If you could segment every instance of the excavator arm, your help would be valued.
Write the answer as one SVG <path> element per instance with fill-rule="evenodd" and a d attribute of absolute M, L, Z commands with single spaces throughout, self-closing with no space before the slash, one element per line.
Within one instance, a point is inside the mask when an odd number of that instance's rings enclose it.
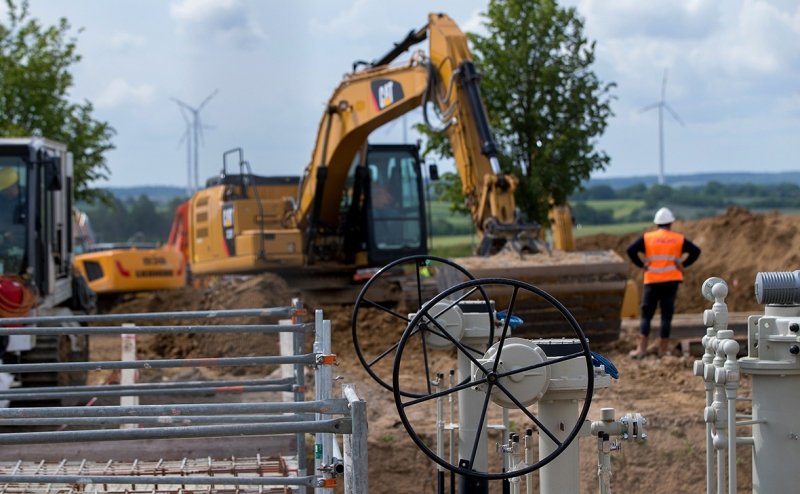
<path fill-rule="evenodd" d="M 363 149 L 371 131 L 421 106 L 427 119 L 429 103 L 439 115 L 452 148 L 467 204 L 474 224 L 484 237 L 478 253 L 485 255 L 495 251 L 510 238 L 538 239 L 539 225 L 523 224 L 516 220 L 514 193 L 517 183 L 516 177 L 500 173 L 497 151 L 479 89 L 479 75 L 472 61 L 465 35 L 446 14 L 431 14 L 425 27 L 411 33 L 383 57 L 347 75 L 331 96 L 320 124 L 311 161 L 305 171 L 294 221 L 305 232 L 307 252 L 321 231 L 329 231 L 336 228 L 340 219 L 339 208 L 348 173 L 359 151 Z M 392 65 L 396 57 L 424 39 L 429 40 L 429 56 L 417 51 L 405 65 Z"/>

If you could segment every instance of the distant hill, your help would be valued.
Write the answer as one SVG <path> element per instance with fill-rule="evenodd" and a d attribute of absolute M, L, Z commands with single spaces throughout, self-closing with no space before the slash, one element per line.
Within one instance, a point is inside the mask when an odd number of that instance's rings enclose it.
<path fill-rule="evenodd" d="M 107 187 L 103 188 L 121 200 L 134 199 L 142 195 L 148 196 L 151 201 L 158 203 L 166 203 L 176 197 L 186 197 L 186 190 L 184 187 L 152 185 L 154 186 Z"/>
<path fill-rule="evenodd" d="M 666 177 L 668 185 L 672 187 L 689 186 L 700 186 L 712 181 L 723 183 L 750 183 L 762 185 L 785 183 L 793 183 L 800 184 L 800 172 L 754 173 L 736 172 L 738 173 L 708 173 L 677 175 L 671 175 Z M 148 196 L 153 202 L 164 203 L 169 201 L 176 197 L 186 197 L 186 191 L 184 187 L 152 185 L 152 186 L 110 187 L 104 188 L 123 201 L 132 198 L 136 198 L 142 195 Z M 643 183 L 648 186 L 657 183 L 657 177 L 653 175 L 645 175 L 643 176 L 600 178 L 593 178 L 584 184 L 587 188 L 599 185 L 607 185 L 616 189 Z"/>
<path fill-rule="evenodd" d="M 783 183 L 793 183 L 800 184 L 800 172 L 751 173 L 745 172 L 733 172 L 731 173 L 704 173 L 666 176 L 666 184 L 672 187 L 691 186 L 701 186 L 713 181 L 727 184 L 738 183 L 750 183 L 760 185 L 767 185 Z M 657 183 L 657 175 L 644 175 L 645 176 L 597 178 L 592 178 L 583 185 L 588 188 L 599 185 L 607 185 L 615 189 L 622 188 L 642 183 L 648 186 Z"/>

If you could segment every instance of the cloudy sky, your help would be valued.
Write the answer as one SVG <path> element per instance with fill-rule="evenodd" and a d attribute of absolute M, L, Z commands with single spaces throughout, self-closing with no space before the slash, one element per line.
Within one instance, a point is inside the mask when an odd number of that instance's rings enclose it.
<path fill-rule="evenodd" d="M 116 128 L 116 150 L 108 154 L 112 185 L 187 185 L 186 145 L 180 141 L 187 127 L 173 97 L 195 107 L 213 93 L 200 115 L 206 126 L 200 154 L 200 181 L 219 172 L 222 152 L 240 146 L 257 174 L 300 174 L 308 161 L 325 101 L 355 59 L 376 59 L 410 30 L 424 26 L 429 11 L 448 12 L 465 31 L 479 30 L 486 0 L 463 0 L 386 2 L 382 0 L 260 0 L 30 0 L 32 14 L 48 24 L 66 16 L 78 34 L 78 48 L 84 59 L 74 69 L 73 98 L 93 101 L 97 118 L 109 121 Z M 723 171 L 781 171 L 798 169 L 797 141 L 800 129 L 800 6 L 796 0 L 570 0 L 586 20 L 586 34 L 597 43 L 596 72 L 603 82 L 616 81 L 613 119 L 598 145 L 611 156 L 611 166 L 598 177 L 655 174 L 658 168 L 658 111 L 641 112 L 641 108 L 660 101 L 663 72 L 668 71 L 666 100 L 685 125 L 665 113 L 666 174 Z M 372 134 L 373 142 L 402 141 L 402 120 Z"/>

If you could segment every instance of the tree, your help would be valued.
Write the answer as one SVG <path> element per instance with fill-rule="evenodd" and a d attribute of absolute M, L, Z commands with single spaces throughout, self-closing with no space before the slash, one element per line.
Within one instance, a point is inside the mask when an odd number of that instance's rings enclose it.
<path fill-rule="evenodd" d="M 527 217 L 546 223 L 550 199 L 557 205 L 566 204 L 568 198 L 593 171 L 605 169 L 610 158 L 595 147 L 613 113 L 610 107 L 614 83 L 603 84 L 591 69 L 595 59 L 595 42 L 589 42 L 583 34 L 583 22 L 575 8 L 560 8 L 554 0 L 491 0 L 484 16 L 487 36 L 468 33 L 475 62 L 482 74 L 481 93 L 501 152 L 500 161 L 504 171 L 516 174 L 521 181 L 516 196 L 518 206 Z M 423 129 L 429 140 L 424 153 L 436 152 L 444 157 L 451 155 L 449 147 L 442 137 Z"/>
<path fill-rule="evenodd" d="M 105 196 L 103 192 L 90 186 L 93 182 L 108 178 L 109 171 L 104 154 L 114 148 L 111 139 L 115 132 L 109 123 L 93 119 L 91 102 L 76 103 L 69 100 L 69 90 L 74 85 L 70 68 L 82 59 L 76 50 L 76 38 L 70 34 L 70 24 L 62 17 L 57 25 L 46 27 L 30 17 L 27 0 L 18 5 L 12 0 L 6 0 L 8 15 L 7 25 L 0 22 L 0 135 L 9 136 L 40 135 L 66 144 L 74 159 L 74 182 L 76 199 L 92 202 Z"/>

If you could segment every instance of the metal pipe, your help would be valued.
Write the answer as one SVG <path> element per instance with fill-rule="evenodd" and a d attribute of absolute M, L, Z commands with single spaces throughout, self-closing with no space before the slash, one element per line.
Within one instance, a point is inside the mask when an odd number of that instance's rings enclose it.
<path fill-rule="evenodd" d="M 112 484 L 117 485 L 124 484 L 185 485 L 189 484 L 204 485 L 238 485 L 307 486 L 314 485 L 318 477 L 313 476 L 297 477 L 219 477 L 158 476 L 132 475 L 49 475 L 44 474 L 40 475 L 0 475 L 0 484 L 17 483 L 86 485 L 93 484 Z"/>
<path fill-rule="evenodd" d="M 244 436 L 270 434 L 283 434 L 299 432 L 314 433 L 328 432 L 335 433 L 351 433 L 350 418 L 342 418 L 310 422 L 291 422 L 270 424 L 234 425 L 223 425 L 129 429 L 115 429 L 72 431 L 11 433 L 0 434 L 0 444 L 19 444 L 62 443 L 84 441 L 100 441 L 146 439 L 181 438 L 220 436 Z"/>
<path fill-rule="evenodd" d="M 294 365 L 294 382 L 295 386 L 294 401 L 299 402 L 305 401 L 305 366 L 298 363 Z M 305 476 L 307 471 L 307 461 L 305 451 L 305 435 L 301 433 L 296 433 L 296 439 L 297 462 L 298 469 L 297 476 Z M 292 312 L 291 320 L 292 325 L 300 325 L 305 328 L 309 328 L 313 333 L 314 327 L 313 323 L 304 324 L 304 319 L 305 309 L 299 298 L 292 298 L 291 302 Z M 293 355 L 299 355 L 304 352 L 305 332 L 294 332 L 292 336 L 293 344 Z M 307 490 L 305 486 L 298 489 L 300 494 L 306 494 Z"/>
<path fill-rule="evenodd" d="M 331 399 L 333 394 L 332 387 L 333 383 L 332 366 L 327 364 L 322 364 L 317 367 L 317 372 L 315 382 L 315 386 L 320 392 L 321 399 L 326 400 Z M 321 437 L 322 447 L 322 465 L 328 467 L 332 466 L 333 460 L 333 446 L 334 438 L 333 434 L 322 432 L 317 435 Z M 332 352 L 331 321 L 322 319 L 322 324 L 321 339 L 320 337 L 322 355 L 330 355 Z M 331 419 L 330 414 L 320 413 L 320 421 L 326 421 Z M 323 489 L 322 492 L 332 492 L 332 489 Z M 322 311 L 318 309 L 319 317 L 322 318 Z M 333 476 L 329 473 L 323 476 L 329 478 Z"/>
<path fill-rule="evenodd" d="M 194 387 L 201 388 L 206 387 L 229 386 L 252 385 L 284 385 L 293 383 L 293 379 L 289 378 L 283 378 L 280 379 L 223 380 L 192 381 L 157 383 L 142 383 L 131 385 L 118 385 L 120 384 L 106 385 L 68 386 L 53 386 L 32 388 L 37 392 L 55 392 L 92 391 L 102 391 L 110 389 L 118 390 L 157 389 L 190 388 Z M 31 392 L 31 389 L 13 388 L 15 389 L 4 390 L 0 396 L 14 396 Z"/>
<path fill-rule="evenodd" d="M 65 418 L 61 417 L 39 418 L 5 419 L 1 422 L 3 426 L 31 426 L 54 425 L 90 425 L 97 426 L 136 423 L 159 426 L 225 423 L 265 423 L 311 421 L 316 420 L 312 414 L 283 414 L 279 415 L 224 415 L 210 416 L 198 415 L 174 416 L 130 417 L 75 417 Z"/>
<path fill-rule="evenodd" d="M 73 315 L 62 315 L 8 318 L 3 319 L 3 325 L 11 325 L 74 322 L 126 322 L 142 320 L 174 319 L 179 318 L 188 319 L 192 318 L 209 319 L 235 317 L 290 317 L 293 311 L 292 307 L 280 307 L 276 308 L 190 311 L 155 312 L 148 313 L 128 314 Z"/>
<path fill-rule="evenodd" d="M 27 392 L 8 393 L 4 392 L 0 393 L 0 399 L 33 400 L 45 400 L 57 398 L 79 398 L 133 396 L 187 395 L 214 395 L 241 394 L 257 392 L 270 392 L 293 391 L 293 385 L 286 384 L 284 385 L 226 385 L 202 387 L 176 387 L 165 389 L 138 389 L 131 386 L 124 386 L 129 389 L 111 389 L 117 386 L 109 386 L 105 390 L 91 391 L 40 392 L 32 391 L 29 387 L 12 391 L 25 391 Z"/>
<path fill-rule="evenodd" d="M 143 405 L 126 407 L 114 406 L 39 408 L 0 408 L 0 419 L 11 418 L 83 417 L 155 416 L 166 415 L 180 416 L 185 414 L 194 415 L 222 415 L 240 413 L 316 413 L 322 411 L 332 414 L 347 414 L 349 411 L 346 400 L 326 400 L 324 401 L 247 403 L 201 404 L 149 405 Z"/>
<path fill-rule="evenodd" d="M 124 369 L 174 368 L 191 367 L 253 366 L 257 365 L 302 363 L 307 364 L 314 364 L 316 360 L 314 353 L 296 356 L 269 356 L 247 357 L 211 358 L 177 359 L 145 360 L 127 362 L 119 361 L 78 362 L 56 363 L 22 364 L 3 364 L 3 371 L 11 373 L 60 371 L 82 371 Z"/>
<path fill-rule="evenodd" d="M 85 334 L 90 335 L 109 334 L 166 334 L 185 333 L 189 334 L 208 333 L 254 333 L 267 334 L 290 333 L 311 333 L 314 325 L 300 324 L 290 325 L 180 325 L 158 326 L 97 326 L 89 327 L 85 326 L 69 327 L 25 327 L 3 328 L 4 335 L 74 335 Z"/>

